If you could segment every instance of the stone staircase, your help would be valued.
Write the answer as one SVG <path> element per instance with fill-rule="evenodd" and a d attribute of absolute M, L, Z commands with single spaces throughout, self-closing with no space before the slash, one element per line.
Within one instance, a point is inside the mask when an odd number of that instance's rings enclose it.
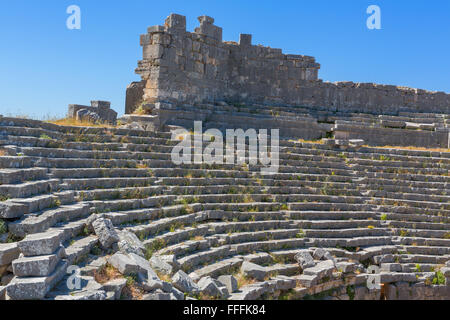
<path fill-rule="evenodd" d="M 278 173 L 272 176 L 260 175 L 260 166 L 190 164 L 174 165 L 169 154 L 177 143 L 168 131 L 145 131 L 108 128 L 85 128 L 58 126 L 39 121 L 0 117 L 0 148 L 6 154 L 0 157 L 0 219 L 7 228 L 0 236 L 0 272 L 2 276 L 1 294 L 12 299 L 61 299 L 61 284 L 69 265 L 75 264 L 85 268 L 96 259 L 108 257 L 112 253 L 100 250 L 99 238 L 89 227 L 89 219 L 97 213 L 112 221 L 115 229 L 134 233 L 147 248 L 147 257 L 173 255 L 182 270 L 196 282 L 205 277 L 248 274 L 239 290 L 229 293 L 228 299 L 278 298 L 283 299 L 321 298 L 338 299 L 395 299 L 406 292 L 417 298 L 450 298 L 449 285 L 432 284 L 435 275 L 450 259 L 450 201 L 449 186 L 450 152 L 360 147 L 340 147 L 284 137 L 280 142 L 280 164 Z M 256 113 L 256 109 L 240 107 L 244 117 L 284 117 L 290 120 L 311 118 L 309 109 L 282 108 Z M 380 117 L 357 114 L 333 115 L 317 110 L 323 137 L 330 130 L 330 121 L 354 121 L 360 123 L 379 123 Z M 447 117 L 405 114 L 380 120 L 437 124 L 448 129 Z M 369 290 L 366 285 L 369 265 L 380 266 L 382 289 Z M 305 249 L 314 257 L 315 267 L 301 268 L 295 256 Z M 316 249 L 323 249 L 333 257 L 333 266 L 317 255 Z M 199 106 L 198 112 L 211 113 L 211 106 Z M 237 106 L 227 106 L 222 111 L 236 113 Z M 211 125 L 218 123 L 221 117 L 210 116 Z M 103 297 L 111 298 L 118 295 L 107 294 Z"/>

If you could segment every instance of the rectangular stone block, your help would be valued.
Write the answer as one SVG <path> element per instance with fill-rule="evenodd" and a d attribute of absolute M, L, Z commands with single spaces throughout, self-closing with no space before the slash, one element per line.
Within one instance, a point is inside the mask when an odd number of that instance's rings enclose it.
<path fill-rule="evenodd" d="M 44 255 L 49 255 L 54 253 L 60 247 L 62 237 L 64 233 L 63 231 L 50 231 L 52 232 L 39 233 L 27 235 L 24 240 L 18 242 L 18 246 L 20 250 L 24 255 L 26 257 Z"/>
<path fill-rule="evenodd" d="M 301 285 L 307 288 L 309 288 L 317 284 L 319 278 L 315 275 L 306 275 L 304 274 L 298 277 L 297 278 L 297 282 Z"/>
<path fill-rule="evenodd" d="M 18 257 L 20 253 L 17 243 L 8 243 L 6 244 L 0 244 L 0 266 L 7 265 L 11 263 L 12 261 Z"/>
<path fill-rule="evenodd" d="M 66 273 L 67 268 L 68 264 L 67 261 L 62 261 L 54 272 L 50 276 L 46 277 L 15 277 L 7 287 L 7 295 L 13 300 L 40 300 L 44 299 L 49 290 L 58 282 L 63 278 Z"/>
<path fill-rule="evenodd" d="M 52 255 L 41 256 L 31 257 L 23 257 L 15 260 L 12 264 L 14 275 L 20 277 L 38 277 L 47 276 L 51 274 L 54 270 L 60 259 L 56 254 Z"/>

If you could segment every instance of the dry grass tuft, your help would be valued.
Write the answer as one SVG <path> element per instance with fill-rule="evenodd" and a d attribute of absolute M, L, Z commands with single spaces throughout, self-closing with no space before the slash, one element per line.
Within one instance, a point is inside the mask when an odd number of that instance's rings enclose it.
<path fill-rule="evenodd" d="M 127 284 L 123 290 L 122 291 L 122 295 L 121 299 L 126 300 L 143 300 L 144 290 L 135 284 Z"/>
<path fill-rule="evenodd" d="M 110 265 L 107 264 L 95 271 L 94 276 L 95 279 L 98 283 L 103 284 L 111 280 L 125 278 L 117 269 Z M 127 285 L 125 287 L 122 292 L 122 299 L 127 300 L 141 300 L 144 294 L 144 290 L 136 283 L 133 277 L 126 277 L 127 281 Z"/>
<path fill-rule="evenodd" d="M 107 264 L 95 271 L 94 276 L 95 279 L 98 283 L 103 284 L 111 280 L 117 279 L 119 278 L 123 278 L 123 276 L 117 269 L 112 266 L 108 264 Z"/>
<path fill-rule="evenodd" d="M 142 103 L 138 108 L 136 108 L 133 112 L 134 115 L 148 115 L 149 113 L 144 107 Z"/>
<path fill-rule="evenodd" d="M 149 168 L 147 164 L 145 163 L 138 163 L 136 166 L 136 168 L 143 169 Z"/>
<path fill-rule="evenodd" d="M 169 276 L 171 275 L 164 274 L 160 272 L 156 271 L 155 271 L 160 280 L 171 283 L 172 281 L 171 277 Z"/>
<path fill-rule="evenodd" d="M 90 121 L 84 120 L 77 120 L 74 118 L 65 118 L 63 119 L 49 120 L 45 122 L 52 123 L 58 125 L 64 126 L 68 126 L 89 127 L 93 127 L 110 128 L 114 128 L 116 127 L 108 123 L 95 122 L 95 123 Z"/>
<path fill-rule="evenodd" d="M 308 140 L 302 139 L 299 139 L 295 140 L 289 140 L 290 142 L 303 143 L 315 144 L 319 144 L 323 145 L 324 143 L 323 139 L 317 140 Z"/>
<path fill-rule="evenodd" d="M 235 277 L 237 280 L 238 284 L 238 288 L 240 288 L 247 285 L 253 284 L 257 282 L 257 280 L 252 278 L 247 277 L 242 273 L 241 272 L 237 274 L 236 273 Z"/>

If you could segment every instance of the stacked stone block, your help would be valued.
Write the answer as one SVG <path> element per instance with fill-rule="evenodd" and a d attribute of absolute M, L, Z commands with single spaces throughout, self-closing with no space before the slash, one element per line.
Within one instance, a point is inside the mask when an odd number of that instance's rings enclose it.
<path fill-rule="evenodd" d="M 62 232 L 45 232 L 26 236 L 24 240 L 20 241 L 18 245 L 21 254 L 19 258 L 13 261 L 12 266 L 15 277 L 7 287 L 7 294 L 10 299 L 17 300 L 30 300 L 43 299 L 53 286 L 57 284 L 64 276 L 68 265 L 67 261 L 63 259 L 65 255 L 64 247 L 61 248 Z"/>

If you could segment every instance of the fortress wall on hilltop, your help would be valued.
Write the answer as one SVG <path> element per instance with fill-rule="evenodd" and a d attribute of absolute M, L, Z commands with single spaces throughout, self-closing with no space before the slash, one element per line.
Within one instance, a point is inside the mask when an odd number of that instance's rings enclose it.
<path fill-rule="evenodd" d="M 193 32 L 186 32 L 186 17 L 172 13 L 166 20 L 164 26 L 153 26 L 148 29 L 148 33 L 141 36 L 141 44 L 143 48 L 143 59 L 139 62 L 136 71 L 143 79 L 127 90 L 127 113 L 131 113 L 134 108 L 131 104 L 141 101 L 152 103 L 164 101 L 179 104 L 189 104 L 222 100 L 244 103 L 249 102 L 284 105 L 298 105 L 312 107 L 324 107 L 331 110 L 380 114 L 396 114 L 400 111 L 443 113 L 450 113 L 450 95 L 443 92 L 430 92 L 424 90 L 369 83 L 340 82 L 336 83 L 324 82 L 318 78 L 319 65 L 313 57 L 299 55 L 283 54 L 282 50 L 252 44 L 252 35 L 241 34 L 239 43 L 222 41 L 222 28 L 214 25 L 214 19 L 207 16 L 199 16 L 200 26 Z"/>

